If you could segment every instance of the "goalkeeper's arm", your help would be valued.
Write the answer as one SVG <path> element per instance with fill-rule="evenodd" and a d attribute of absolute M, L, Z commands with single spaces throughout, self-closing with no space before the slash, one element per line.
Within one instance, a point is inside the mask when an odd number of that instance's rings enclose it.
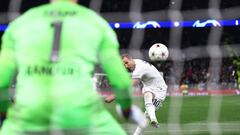
<path fill-rule="evenodd" d="M 103 70 L 106 74 L 109 81 L 113 89 L 114 94 L 117 98 L 116 97 L 116 102 L 120 105 L 122 109 L 129 109 L 131 106 L 131 90 L 132 88 L 130 75 L 129 75 L 122 62 L 121 57 L 119 53 L 119 46 L 117 38 L 114 32 L 109 26 L 106 22 L 102 24 L 102 28 L 103 32 L 102 43 L 99 49 L 99 56 L 100 64 Z"/>
<path fill-rule="evenodd" d="M 117 112 L 121 114 L 123 117 L 128 119 L 138 124 L 139 126 L 144 127 L 148 124 L 145 117 L 141 111 L 137 106 L 133 106 L 132 103 L 131 97 L 132 89 L 132 82 L 129 74 L 123 64 L 118 49 L 118 43 L 116 39 L 116 37 L 112 37 L 111 29 L 107 35 L 110 34 L 110 37 L 105 40 L 104 41 L 101 47 L 100 52 L 100 63 L 104 72 L 105 72 L 111 85 L 113 88 L 115 97 L 116 95 L 116 102 L 120 105 L 117 105 Z"/>
<path fill-rule="evenodd" d="M 114 94 L 117 98 L 116 97 L 116 102 L 120 104 L 120 105 L 123 109 L 127 109 L 130 108 L 131 104 L 131 88 L 132 90 L 131 80 L 130 76 L 123 65 L 123 64 L 117 50 L 111 50 L 111 52 L 110 49 L 103 55 L 108 55 L 108 57 L 110 59 L 106 59 L 107 57 L 106 57 L 103 59 L 101 59 L 101 63 L 103 70 L 106 74 L 109 81 L 113 89 Z"/>
<path fill-rule="evenodd" d="M 13 45 L 14 44 L 12 38 L 11 39 L 10 25 L 2 37 L 2 48 L 0 54 L 0 94 L 1 98 L 0 101 L 0 112 L 4 114 L 7 110 L 9 102 L 9 95 L 8 91 L 7 91 L 11 84 L 16 71 L 16 65 L 14 52 Z"/>

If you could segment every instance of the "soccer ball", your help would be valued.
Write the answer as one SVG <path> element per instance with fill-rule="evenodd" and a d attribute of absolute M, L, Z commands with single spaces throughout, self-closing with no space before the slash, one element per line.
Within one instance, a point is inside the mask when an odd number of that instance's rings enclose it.
<path fill-rule="evenodd" d="M 148 54 L 149 52 L 149 57 L 151 61 L 164 61 L 168 58 L 169 54 L 168 48 L 163 44 L 161 43 L 157 43 L 153 44 L 150 48 Z"/>

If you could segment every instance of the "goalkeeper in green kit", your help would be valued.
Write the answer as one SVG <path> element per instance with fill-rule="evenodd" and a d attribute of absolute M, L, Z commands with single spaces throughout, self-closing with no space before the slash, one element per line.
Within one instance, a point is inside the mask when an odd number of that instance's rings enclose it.
<path fill-rule="evenodd" d="M 100 64 L 103 70 L 106 74 L 112 86 L 117 97 L 117 110 L 125 119 L 133 121 L 139 125 L 145 126 L 145 119 L 140 109 L 131 104 L 131 82 L 130 77 L 123 65 L 118 50 L 119 46 L 115 34 L 106 21 L 90 10 L 82 6 L 76 4 L 78 0 L 52 0 L 50 4 L 44 5 L 31 9 L 11 23 L 5 32 L 2 38 L 2 49 L 0 55 L 0 90 L 3 90 L 11 85 L 11 81 L 17 70 L 18 73 L 17 78 L 15 103 L 9 107 L 7 114 L 7 118 L 4 122 L 0 132 L 0 135 L 46 135 L 54 133 L 60 133 L 66 135 L 125 135 L 126 133 L 105 108 L 98 93 L 93 89 L 92 80 L 92 76 L 96 62 Z"/>

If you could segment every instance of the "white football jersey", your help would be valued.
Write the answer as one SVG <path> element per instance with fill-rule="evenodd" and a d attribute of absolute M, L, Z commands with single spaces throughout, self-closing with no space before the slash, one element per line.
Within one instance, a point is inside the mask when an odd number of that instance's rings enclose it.
<path fill-rule="evenodd" d="M 140 79 L 143 85 L 143 87 L 146 87 L 155 89 L 157 88 L 161 90 L 165 91 L 167 90 L 167 86 L 165 82 L 162 74 L 151 64 L 145 61 L 138 59 L 134 59 L 136 65 L 134 71 L 132 73 L 132 78 L 135 79 Z"/>

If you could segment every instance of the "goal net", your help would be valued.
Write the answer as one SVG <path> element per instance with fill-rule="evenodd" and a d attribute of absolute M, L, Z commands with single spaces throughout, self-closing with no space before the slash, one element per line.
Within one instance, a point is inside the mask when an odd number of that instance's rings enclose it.
<path fill-rule="evenodd" d="M 240 108 L 240 99 L 236 95 L 240 94 L 239 87 L 240 89 L 240 26 L 240 0 L 79 0 L 79 3 L 94 10 L 104 17 L 108 21 L 110 26 L 116 31 L 119 40 L 121 53 L 128 53 L 135 58 L 142 59 L 151 63 L 163 74 L 168 87 L 168 97 L 162 107 L 167 106 L 166 112 L 159 110 L 160 129 L 147 128 L 145 134 L 168 134 L 172 135 L 199 134 L 221 135 L 236 134 L 240 134 L 240 117 L 235 115 L 239 115 L 239 109 L 230 108 L 233 107 Z M 31 7 L 49 2 L 46 0 L 1 0 L 0 21 L 0 26 L 1 36 L 7 26 L 7 23 L 12 20 Z M 148 50 L 154 43 L 163 43 L 169 48 L 169 57 L 167 61 L 157 62 L 151 62 L 148 56 Z M 104 73 L 97 66 L 95 75 L 96 87 L 99 92 L 104 96 L 108 96 L 112 91 Z M 204 119 L 198 119 L 194 121 L 181 120 L 188 117 L 184 114 L 186 109 L 194 102 L 197 103 L 192 106 L 200 111 L 189 118 L 195 119 L 195 117 L 204 117 Z M 134 95 L 141 100 L 141 85 L 135 88 Z M 136 126 L 125 127 L 131 135 Z M 203 106 L 205 106 L 206 112 L 202 114 Z M 225 103 L 235 101 L 229 106 Z M 198 99 L 200 95 L 203 99 Z M 222 117 L 227 118 L 222 121 Z M 143 104 L 139 105 L 144 108 Z M 188 111 L 195 111 L 190 109 Z"/>

